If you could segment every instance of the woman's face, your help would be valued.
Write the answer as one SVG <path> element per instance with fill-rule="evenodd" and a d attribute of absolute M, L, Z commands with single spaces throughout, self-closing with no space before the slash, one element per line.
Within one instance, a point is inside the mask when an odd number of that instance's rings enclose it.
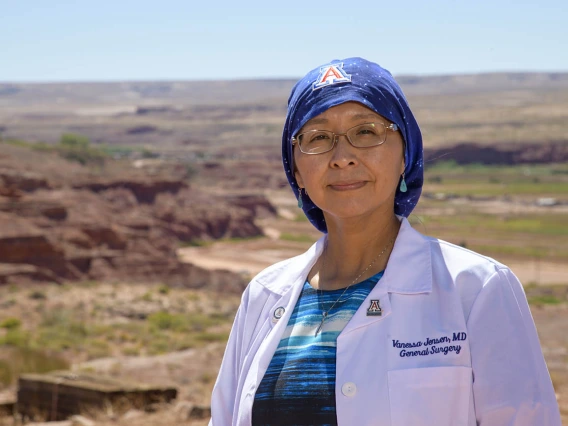
<path fill-rule="evenodd" d="M 298 185 L 306 190 L 310 198 L 324 213 L 327 223 L 334 218 L 343 219 L 367 216 L 377 214 L 394 214 L 394 198 L 400 177 L 404 170 L 403 140 L 399 132 L 395 132 L 388 130 L 386 141 L 381 145 L 368 148 L 357 148 L 352 146 L 345 136 L 341 136 L 332 150 L 323 154 L 309 155 L 302 153 L 297 145 L 294 148 L 295 175 Z M 381 122 L 387 125 L 391 124 L 388 120 L 356 102 L 349 102 L 331 108 L 306 123 L 299 133 L 311 130 L 326 130 L 341 134 L 355 125 L 371 122 Z"/>

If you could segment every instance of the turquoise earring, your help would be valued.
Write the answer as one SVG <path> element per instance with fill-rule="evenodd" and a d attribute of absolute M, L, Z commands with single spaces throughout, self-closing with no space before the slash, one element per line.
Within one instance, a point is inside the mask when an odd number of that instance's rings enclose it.
<path fill-rule="evenodd" d="M 302 191 L 303 188 L 299 188 L 298 206 L 301 210 L 303 208 Z"/>
<path fill-rule="evenodd" d="M 405 180 L 405 175 L 403 172 L 402 177 L 399 188 L 401 193 L 402 191 L 403 193 L 407 192 L 407 186 Z"/>

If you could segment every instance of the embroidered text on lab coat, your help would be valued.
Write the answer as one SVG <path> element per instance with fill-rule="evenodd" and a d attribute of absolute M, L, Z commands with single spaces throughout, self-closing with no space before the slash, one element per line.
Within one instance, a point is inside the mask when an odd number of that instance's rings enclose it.
<path fill-rule="evenodd" d="M 451 337 L 449 336 L 433 337 L 427 337 L 424 341 L 402 342 L 396 339 L 392 339 L 393 347 L 394 348 L 402 349 L 399 354 L 400 357 L 404 357 L 425 356 L 440 353 L 447 355 L 450 353 L 455 352 L 457 356 L 461 352 L 462 346 L 459 344 L 452 344 L 452 342 L 466 340 L 467 336 L 466 332 L 454 332 Z M 419 350 L 406 350 L 414 348 L 424 348 Z"/>

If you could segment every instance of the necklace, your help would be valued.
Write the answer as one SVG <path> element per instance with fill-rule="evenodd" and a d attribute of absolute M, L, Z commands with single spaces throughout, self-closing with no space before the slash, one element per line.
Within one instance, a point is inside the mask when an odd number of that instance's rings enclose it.
<path fill-rule="evenodd" d="M 351 283 L 347 286 L 341 294 L 329 308 L 328 310 L 322 311 L 322 318 L 320 323 L 317 329 L 316 328 L 315 337 L 320 332 L 327 318 L 329 313 L 333 308 L 339 301 L 350 287 L 358 281 L 361 276 L 372 267 L 377 260 L 382 256 L 394 241 L 395 237 L 393 237 L 383 249 L 372 261 Z M 322 270 L 325 269 L 325 257 L 323 257 L 322 262 Z M 327 250 L 327 238 L 324 250 L 324 255 Z"/>

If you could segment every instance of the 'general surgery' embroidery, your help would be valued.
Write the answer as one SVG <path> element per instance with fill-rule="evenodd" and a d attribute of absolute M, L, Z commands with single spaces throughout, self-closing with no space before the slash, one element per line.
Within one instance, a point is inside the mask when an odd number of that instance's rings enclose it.
<path fill-rule="evenodd" d="M 393 348 L 401 349 L 398 356 L 403 357 L 426 356 L 440 353 L 444 355 L 455 352 L 458 356 L 461 351 L 462 346 L 453 342 L 460 342 L 466 340 L 467 336 L 466 332 L 454 332 L 451 337 L 449 336 L 445 336 L 434 338 L 428 337 L 424 340 L 412 342 L 403 342 L 394 339 L 392 340 Z"/>

